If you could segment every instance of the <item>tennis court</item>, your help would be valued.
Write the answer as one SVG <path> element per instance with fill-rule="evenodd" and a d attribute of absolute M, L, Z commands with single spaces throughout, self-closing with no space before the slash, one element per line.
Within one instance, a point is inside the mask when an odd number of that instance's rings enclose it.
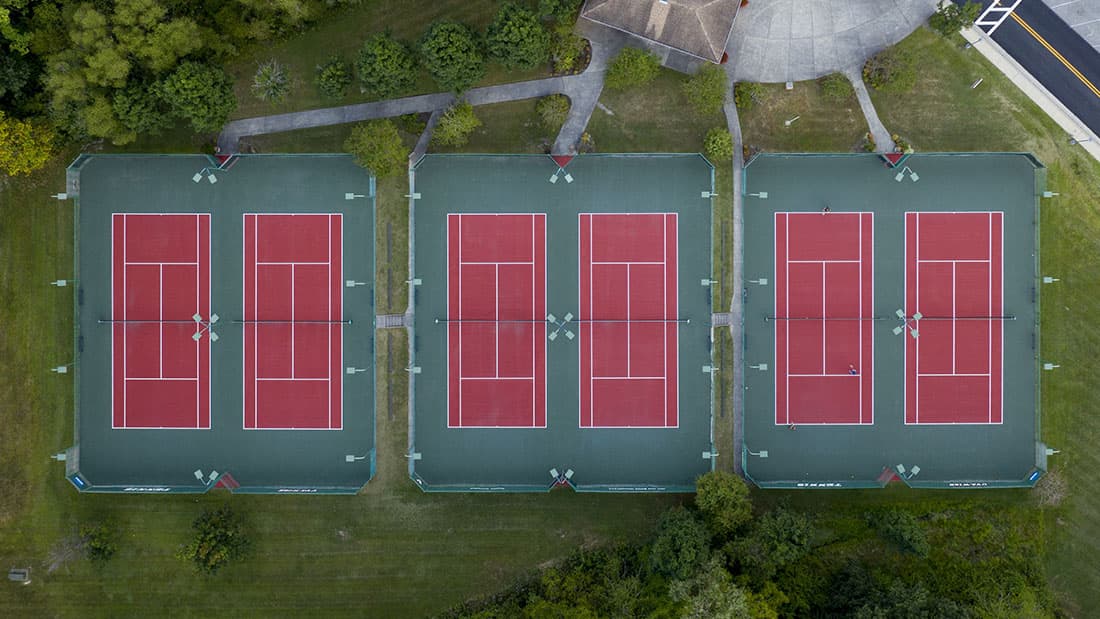
<path fill-rule="evenodd" d="M 194 338 L 196 317 L 210 316 L 210 215 L 175 214 L 151 215 L 112 213 L 112 312 L 113 380 L 112 427 L 117 428 L 210 429 L 210 341 L 208 337 Z"/>
<path fill-rule="evenodd" d="M 78 320 L 72 369 L 77 397 L 76 442 L 67 460 L 68 476 L 78 489 L 107 492 L 201 492 L 220 486 L 239 492 L 356 492 L 374 473 L 373 179 L 346 156 L 244 156 L 218 159 L 201 156 L 96 156 L 82 156 L 70 167 L 78 220 L 74 306 Z"/>
<path fill-rule="evenodd" d="M 873 213 L 775 213 L 776 268 L 775 272 L 776 424 L 873 424 L 873 391 L 874 345 L 871 318 L 873 306 Z"/>
<path fill-rule="evenodd" d="M 412 342 L 410 475 L 424 490 L 525 491 L 567 484 L 581 490 L 644 491 L 692 489 L 696 476 L 712 468 L 710 281 L 713 273 L 710 261 L 712 168 L 698 155 L 579 156 L 572 159 L 541 156 L 428 156 L 417 163 L 411 196 L 415 328 Z"/>
<path fill-rule="evenodd" d="M 897 478 L 921 487 L 1028 486 L 1045 470 L 1045 448 L 1039 439 L 1037 208 L 1046 178 L 1041 164 L 1028 154 L 966 154 L 899 155 L 888 162 L 875 155 L 760 155 L 747 165 L 744 186 L 744 407 L 740 451 L 744 472 L 764 487 L 875 487 Z"/>

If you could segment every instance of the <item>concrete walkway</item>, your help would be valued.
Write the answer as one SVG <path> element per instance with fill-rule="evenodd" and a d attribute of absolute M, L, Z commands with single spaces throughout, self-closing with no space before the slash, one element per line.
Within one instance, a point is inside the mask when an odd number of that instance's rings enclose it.
<path fill-rule="evenodd" d="M 872 102 L 865 84 L 863 81 L 861 68 L 857 67 L 846 69 L 844 73 L 851 83 L 864 116 L 868 124 L 869 130 L 875 143 L 877 152 L 894 152 L 896 146 L 889 131 L 885 127 L 879 118 Z"/>
<path fill-rule="evenodd" d="M 627 41 L 626 35 L 582 21 L 577 30 L 592 43 L 592 59 L 585 71 L 577 75 L 555 77 L 470 89 L 462 97 L 475 106 L 536 98 L 558 93 L 567 95 L 572 103 L 569 115 L 554 144 L 553 154 L 573 154 L 600 96 L 608 63 Z M 240 139 L 244 137 L 392 117 L 413 113 L 437 112 L 450 106 L 456 99 L 452 93 L 435 93 L 388 100 L 236 120 L 226 124 L 218 138 L 218 146 L 222 154 L 236 153 Z"/>
<path fill-rule="evenodd" d="M 723 107 L 733 144 L 732 175 L 733 182 L 732 209 L 733 231 L 732 248 L 732 265 L 722 265 L 732 269 L 730 320 L 729 328 L 733 343 L 732 371 L 733 375 L 731 396 L 733 412 L 733 468 L 738 475 L 742 475 L 743 423 L 744 377 L 744 352 L 741 345 L 743 324 L 742 291 L 744 287 L 743 258 L 741 251 L 744 236 L 742 207 L 743 208 L 742 182 L 743 166 L 743 140 L 736 107 L 731 96 Z M 732 79 L 728 85 L 732 90 Z"/>
<path fill-rule="evenodd" d="M 752 0 L 738 12 L 727 49 L 732 77 L 736 80 L 772 83 L 813 79 L 857 65 L 878 51 L 901 40 L 926 21 L 935 10 L 939 0 Z"/>

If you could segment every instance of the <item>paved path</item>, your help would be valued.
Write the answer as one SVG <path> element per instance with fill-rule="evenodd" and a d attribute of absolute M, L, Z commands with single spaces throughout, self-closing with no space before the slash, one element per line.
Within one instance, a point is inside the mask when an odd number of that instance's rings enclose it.
<path fill-rule="evenodd" d="M 940 0 L 752 0 L 748 5 L 740 9 L 727 48 L 732 76 L 737 80 L 775 83 L 813 79 L 860 64 L 868 57 L 905 37 L 927 20 Z"/>
<path fill-rule="evenodd" d="M 739 475 L 743 475 L 742 466 L 744 398 L 744 352 L 742 346 L 743 320 L 742 291 L 744 287 L 742 246 L 744 234 L 742 208 L 743 140 L 736 107 L 731 96 L 723 107 L 733 144 L 732 175 L 732 204 L 733 214 L 732 265 L 721 265 L 725 268 L 732 268 L 730 319 L 729 328 L 733 343 L 732 380 L 733 464 L 734 471 Z M 728 87 L 732 89 L 732 79 L 728 79 Z"/>
<path fill-rule="evenodd" d="M 861 67 L 857 66 L 843 71 L 852 84 L 863 114 L 868 124 L 869 130 L 874 140 L 877 152 L 894 152 L 896 146 L 889 131 L 885 127 L 879 118 L 872 102 L 865 84 L 862 79 Z"/>
<path fill-rule="evenodd" d="M 592 48 L 592 55 L 589 65 L 581 75 L 568 77 L 568 90 L 562 91 L 570 97 L 571 103 L 570 111 L 552 148 L 553 154 L 575 154 L 579 143 L 602 92 L 606 70 L 609 62 L 628 41 L 627 35 L 581 19 L 577 26 L 577 32 L 590 41 Z"/>

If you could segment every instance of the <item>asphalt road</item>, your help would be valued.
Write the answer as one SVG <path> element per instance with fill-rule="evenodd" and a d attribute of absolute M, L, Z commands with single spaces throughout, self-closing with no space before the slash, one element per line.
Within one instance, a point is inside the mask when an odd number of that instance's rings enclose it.
<path fill-rule="evenodd" d="M 1015 17 L 1009 17 L 994 33 L 992 38 L 1094 132 L 1100 134 L 1100 53 L 1092 47 L 1040 0 L 1024 0 L 1015 11 Z M 992 0 L 984 0 L 983 10 Z M 1046 46 L 1038 38 L 1045 40 Z"/>

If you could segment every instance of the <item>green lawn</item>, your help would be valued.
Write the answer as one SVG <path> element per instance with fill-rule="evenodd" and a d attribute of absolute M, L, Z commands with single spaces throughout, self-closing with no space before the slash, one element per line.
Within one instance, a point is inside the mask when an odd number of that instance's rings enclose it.
<path fill-rule="evenodd" d="M 346 97 L 337 101 L 322 97 L 315 85 L 316 68 L 335 53 L 353 65 L 359 49 L 366 38 L 378 32 L 388 31 L 398 39 L 415 45 L 431 23 L 442 18 L 466 23 L 482 34 L 500 6 L 499 0 L 368 0 L 342 10 L 333 12 L 301 33 L 284 41 L 252 47 L 226 67 L 235 82 L 235 91 L 239 106 L 233 117 L 242 118 L 364 102 L 372 100 L 362 93 L 357 79 L 353 82 Z M 290 94 L 284 102 L 275 105 L 258 100 L 250 91 L 250 85 L 258 64 L 273 57 L 287 68 L 292 81 Z M 507 69 L 495 62 L 489 62 L 484 78 L 476 86 L 528 80 L 549 76 L 548 65 L 528 70 Z M 441 91 L 425 70 L 421 70 L 416 84 L 404 96 Z"/>
<path fill-rule="evenodd" d="M 597 152 L 701 152 L 706 131 L 714 127 L 726 127 L 725 118 L 720 111 L 712 115 L 702 116 L 692 111 L 681 91 L 681 85 L 686 79 L 685 75 L 662 68 L 657 78 L 649 84 L 620 91 L 603 90 L 600 101 L 611 113 L 598 108 L 593 112 L 588 128 Z"/>
<path fill-rule="evenodd" d="M 460 147 L 444 147 L 435 145 L 429 146 L 429 152 L 440 152 L 491 153 L 498 152 L 521 153 L 544 153 L 548 152 L 560 128 L 546 129 L 535 111 L 536 98 L 474 107 L 478 118 L 483 124 L 470 135 L 469 143 Z"/>
<path fill-rule="evenodd" d="M 825 98 L 817 81 L 795 82 L 793 90 L 787 91 L 783 84 L 762 84 L 762 93 L 748 109 L 739 112 L 744 143 L 752 149 L 770 152 L 846 152 L 860 150 L 868 127 L 854 94 L 844 101 L 836 102 Z M 784 121 L 799 117 L 787 127 Z"/>

